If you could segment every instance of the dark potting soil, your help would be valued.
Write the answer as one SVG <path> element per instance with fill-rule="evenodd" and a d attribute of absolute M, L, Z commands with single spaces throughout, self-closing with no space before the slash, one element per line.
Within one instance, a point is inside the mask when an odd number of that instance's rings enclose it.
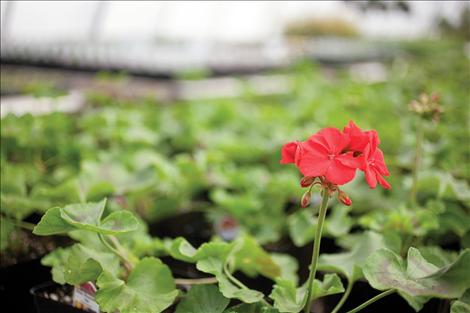
<path fill-rule="evenodd" d="M 1 253 L 0 264 L 0 268 L 7 267 L 18 263 L 22 263 L 39 258 L 53 250 L 57 247 L 57 238 L 48 236 L 46 237 L 33 235 L 30 231 L 19 229 L 16 231 L 12 232 L 8 242 L 12 242 L 7 249 Z"/>
<path fill-rule="evenodd" d="M 362 310 L 361 313 L 378 313 L 376 312 L 385 313 L 415 313 L 415 311 L 402 297 L 397 294 L 391 294 L 375 302 Z M 365 281 L 359 281 L 355 283 L 351 293 L 347 300 L 340 311 L 340 313 L 351 310 L 380 293 L 380 291 L 375 290 L 368 285 Z M 424 305 L 423 309 L 418 312 L 422 313 L 448 313 L 450 310 L 448 301 L 437 299 L 432 299 Z M 342 295 L 340 294 L 327 297 L 325 299 L 329 308 L 329 313 L 333 308 L 340 299 Z"/>
<path fill-rule="evenodd" d="M 164 263 L 170 267 L 172 273 L 175 278 L 187 278 L 191 279 L 204 278 L 209 276 L 204 273 L 197 270 L 195 264 L 185 262 L 174 259 L 171 257 L 160 257 L 163 263 Z"/>
<path fill-rule="evenodd" d="M 152 236 L 156 236 L 162 238 L 175 238 L 181 236 L 187 239 L 190 243 L 196 247 L 198 247 L 202 244 L 210 240 L 210 239 L 213 234 L 213 225 L 207 221 L 203 212 L 187 212 L 181 214 L 163 219 L 149 226 L 149 232 Z"/>

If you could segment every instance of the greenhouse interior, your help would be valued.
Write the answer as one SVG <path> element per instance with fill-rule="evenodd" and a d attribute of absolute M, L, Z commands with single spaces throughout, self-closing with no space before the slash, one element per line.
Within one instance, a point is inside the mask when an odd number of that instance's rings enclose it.
<path fill-rule="evenodd" d="M 1 311 L 7 313 L 392 313 L 470 313 L 470 1 L 6 1 L 1 0 L 1 142 L 0 283 Z"/>

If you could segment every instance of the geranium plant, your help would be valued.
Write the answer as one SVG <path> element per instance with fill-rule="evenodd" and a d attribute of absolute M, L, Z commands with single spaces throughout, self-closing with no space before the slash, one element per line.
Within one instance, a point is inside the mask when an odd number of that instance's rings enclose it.
<path fill-rule="evenodd" d="M 470 250 L 465 250 L 451 260 L 439 265 L 429 262 L 418 249 L 410 247 L 405 261 L 399 253 L 400 243 L 373 231 L 358 233 L 347 252 L 320 255 L 320 244 L 330 197 L 335 195 L 340 203 L 350 206 L 353 200 L 340 188 L 345 184 L 353 180 L 358 170 L 362 171 L 370 188 L 375 188 L 379 184 L 388 190 L 392 186 L 383 178 L 389 175 L 376 131 L 363 131 L 351 122 L 341 131 L 334 128 L 323 129 L 303 142 L 291 142 L 283 146 L 281 163 L 296 165 L 304 176 L 300 182 L 301 187 L 308 189 L 301 198 L 301 207 L 308 208 L 315 187 L 320 187 L 322 198 L 315 233 L 314 243 L 308 279 L 302 286 L 297 287 L 297 264 L 294 258 L 287 255 L 266 252 L 253 237 L 243 233 L 229 243 L 216 238 L 195 248 L 185 238 L 161 239 L 149 235 L 143 222 L 129 211 L 106 207 L 106 201 L 73 204 L 49 209 L 34 229 L 36 235 L 67 234 L 78 243 L 69 247 L 57 249 L 43 259 L 43 264 L 51 266 L 54 280 L 61 284 L 77 285 L 88 282 L 95 283 L 97 288 L 96 299 L 102 312 L 141 313 L 159 313 L 172 306 L 177 313 L 205 311 L 217 313 L 252 312 L 279 313 L 311 312 L 313 301 L 324 296 L 344 293 L 332 312 L 339 312 L 351 292 L 354 282 L 365 278 L 372 287 L 382 292 L 349 312 L 356 312 L 387 295 L 398 293 L 417 311 L 432 297 L 459 299 L 455 303 L 457 307 L 466 305 L 464 292 L 470 288 L 468 265 L 470 261 Z M 276 282 L 268 298 L 235 276 L 236 271 L 251 277 L 261 275 Z M 199 277 L 174 277 L 171 267 L 161 261 L 162 255 L 195 266 Z M 317 270 L 328 272 L 321 280 L 316 278 Z M 243 303 L 230 306 L 230 298 Z M 340 276 L 346 279 L 348 285 L 344 288 Z"/>
<path fill-rule="evenodd" d="M 191 312 L 191 308 L 204 308 L 210 312 L 225 312 L 230 299 L 236 299 L 247 304 L 230 308 L 229 312 L 244 312 L 245 308 L 271 307 L 261 292 L 249 288 L 232 274 L 238 270 L 249 276 L 262 275 L 271 279 L 282 278 L 295 281 L 296 262 L 290 256 L 279 254 L 270 254 L 260 247 L 255 239 L 247 235 L 243 235 L 229 243 L 218 240 L 205 243 L 196 249 L 184 237 L 162 240 L 150 237 L 146 232 L 144 224 L 128 211 L 120 210 L 105 214 L 106 201 L 74 204 L 49 209 L 35 228 L 33 233 L 40 235 L 67 234 L 78 242 L 70 247 L 57 249 L 42 260 L 44 265 L 52 266 L 53 279 L 60 284 L 78 285 L 87 282 L 97 283 L 96 300 L 102 312 L 141 313 L 159 313 L 177 302 L 176 312 Z M 179 261 L 194 264 L 202 277 L 196 278 L 174 278 L 170 268 L 158 258 L 162 256 L 169 256 Z M 186 295 L 175 287 L 193 287 Z M 210 285 L 218 284 L 218 289 Z"/>
<path fill-rule="evenodd" d="M 283 146 L 281 164 L 295 164 L 303 175 L 300 185 L 308 189 L 301 198 L 301 208 L 309 207 L 313 186 L 317 185 L 321 187 L 322 199 L 319 212 L 308 279 L 304 286 L 297 288 L 285 281 L 279 281 L 273 292 L 274 305 L 281 312 L 298 312 L 303 308 L 305 313 L 310 313 L 315 292 L 314 282 L 319 260 L 321 237 L 327 211 L 329 198 L 336 193 L 339 201 L 348 206 L 352 204 L 350 197 L 338 187 L 353 180 L 358 169 L 363 171 L 368 185 L 373 189 L 379 184 L 387 190 L 392 186 L 383 178 L 390 175 L 385 162 L 383 153 L 379 148 L 380 141 L 376 130 L 363 131 L 351 121 L 342 132 L 335 128 L 324 128 L 303 142 L 297 141 L 288 143 Z M 390 244 L 385 243 L 383 236 L 370 232 L 363 234 L 350 253 L 323 255 L 320 262 L 322 269 L 342 273 L 348 279 L 348 285 L 342 297 L 332 312 L 338 312 L 349 296 L 354 282 L 364 276 L 374 288 L 384 291 L 347 313 L 356 312 L 387 295 L 397 292 L 408 301 L 411 306 L 417 310 L 432 296 L 446 298 L 459 298 L 470 286 L 470 273 L 465 264 L 470 264 L 470 251 L 465 249 L 454 262 L 440 269 L 427 261 L 416 248 L 410 247 L 406 262 L 391 249 Z M 461 273 L 462 277 L 455 277 L 456 273 Z"/>
<path fill-rule="evenodd" d="M 366 180 L 371 188 L 375 188 L 378 183 L 386 189 L 392 186 L 382 177 L 390 175 L 384 160 L 383 152 L 378 147 L 380 141 L 375 130 L 363 131 L 351 121 L 342 131 L 335 128 L 324 128 L 303 142 L 298 141 L 287 143 L 282 149 L 282 164 L 294 163 L 304 176 L 301 181 L 301 186 L 308 188 L 301 199 L 301 206 L 306 208 L 309 204 L 313 186 L 317 185 L 321 186 L 322 199 L 315 236 L 309 276 L 307 281 L 304 299 L 301 303 L 306 313 L 311 311 L 313 296 L 312 290 L 318 263 L 323 226 L 326 216 L 329 198 L 336 193 L 338 200 L 348 206 L 352 204 L 350 197 L 338 187 L 353 180 L 358 169 L 365 173 Z M 341 304 L 334 310 L 336 311 L 340 308 Z"/>

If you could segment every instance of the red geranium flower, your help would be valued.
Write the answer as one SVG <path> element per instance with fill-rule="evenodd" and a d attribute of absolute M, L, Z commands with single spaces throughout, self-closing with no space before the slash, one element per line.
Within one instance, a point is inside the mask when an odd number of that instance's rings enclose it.
<path fill-rule="evenodd" d="M 385 176 L 389 176 L 389 172 L 385 163 L 383 153 L 378 147 L 379 140 L 378 135 L 376 131 L 371 131 L 369 134 L 369 142 L 365 148 L 363 155 L 363 163 L 360 169 L 365 172 L 365 177 L 367 182 L 371 188 L 376 188 L 377 182 L 385 189 L 390 189 L 391 185 L 382 177 Z"/>
<path fill-rule="evenodd" d="M 341 185 L 350 181 L 354 178 L 356 170 L 360 164 L 354 156 L 352 152 L 346 152 L 342 151 L 350 144 L 350 139 L 348 135 L 340 132 L 337 128 L 325 128 L 309 138 L 303 145 L 305 152 L 301 158 L 298 166 L 301 172 L 305 176 L 324 176 L 330 182 L 334 184 Z"/>
<path fill-rule="evenodd" d="M 344 128 L 343 132 L 335 128 L 326 128 L 313 135 L 304 142 L 297 141 L 288 143 L 283 146 L 281 164 L 295 163 L 301 173 L 305 176 L 304 180 L 313 183 L 318 176 L 323 183 L 330 184 L 334 190 L 336 185 L 342 185 L 352 180 L 355 176 L 356 168 L 365 172 L 366 180 L 371 188 L 375 188 L 378 182 L 383 187 L 387 189 L 392 186 L 382 177 L 390 175 L 384 161 L 384 157 L 382 152 L 378 147 L 380 142 L 376 130 L 363 131 L 352 121 Z M 309 185 L 304 181 L 301 186 Z"/>

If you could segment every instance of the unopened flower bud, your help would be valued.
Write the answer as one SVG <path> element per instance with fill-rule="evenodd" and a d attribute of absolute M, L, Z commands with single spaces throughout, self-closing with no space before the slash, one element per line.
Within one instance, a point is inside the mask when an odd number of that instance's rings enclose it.
<path fill-rule="evenodd" d="M 350 206 L 352 203 L 352 201 L 348 195 L 344 192 L 340 190 L 338 190 L 338 200 L 347 206 Z"/>
<path fill-rule="evenodd" d="M 302 178 L 300 182 L 301 187 L 307 187 L 311 186 L 314 182 L 315 181 L 315 177 L 311 176 L 306 176 Z"/>
<path fill-rule="evenodd" d="M 304 208 L 308 207 L 311 201 L 312 192 L 309 189 L 308 191 L 304 193 L 301 199 L 301 207 Z"/>

